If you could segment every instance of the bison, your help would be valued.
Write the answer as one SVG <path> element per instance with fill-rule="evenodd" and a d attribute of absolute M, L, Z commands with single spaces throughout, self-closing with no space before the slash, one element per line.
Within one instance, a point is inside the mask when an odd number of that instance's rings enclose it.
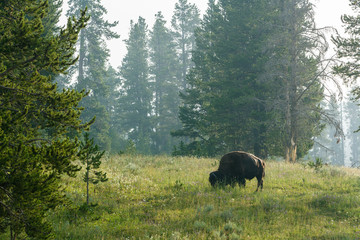
<path fill-rule="evenodd" d="M 257 178 L 258 182 L 256 191 L 258 191 L 259 187 L 263 188 L 263 179 L 265 175 L 265 162 L 261 159 L 252 154 L 245 152 L 239 151 L 235 151 L 226 154 L 221 158 L 218 170 L 210 173 L 209 180 L 212 186 L 214 186 L 218 184 L 222 185 L 226 185 L 230 184 L 232 186 L 237 182 L 241 186 L 245 186 L 245 179 L 251 180 L 255 177 Z"/>

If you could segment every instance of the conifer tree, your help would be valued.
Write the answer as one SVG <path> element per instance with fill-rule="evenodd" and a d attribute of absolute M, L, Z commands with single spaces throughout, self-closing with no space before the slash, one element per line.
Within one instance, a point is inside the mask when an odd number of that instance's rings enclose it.
<path fill-rule="evenodd" d="M 101 4 L 101 0 L 68 0 L 69 8 L 66 16 L 78 15 L 80 9 L 87 8 L 90 16 L 90 20 L 86 28 L 81 31 L 79 39 L 79 59 L 76 71 L 77 77 L 77 81 L 75 85 L 75 89 L 80 90 L 84 89 L 89 92 L 89 97 L 82 102 L 85 109 L 82 115 L 83 121 L 88 121 L 94 114 L 97 118 L 90 131 L 91 136 L 94 137 L 95 142 L 103 149 L 110 150 L 109 126 L 109 114 L 106 110 L 106 106 L 102 104 L 109 93 L 109 89 L 107 89 L 104 80 L 106 76 L 106 66 L 109 55 L 109 51 L 106 46 L 105 40 L 120 37 L 110 29 L 117 25 L 117 22 L 110 23 L 104 20 L 107 10 Z"/>
<path fill-rule="evenodd" d="M 101 159 L 105 152 L 106 151 L 100 151 L 98 145 L 94 144 L 94 139 L 90 138 L 87 132 L 83 135 L 83 139 L 80 144 L 80 149 L 77 155 L 82 164 L 85 166 L 85 171 L 83 180 L 86 184 L 86 204 L 89 205 L 89 187 L 90 183 L 94 184 L 98 184 L 100 182 L 105 182 L 109 179 L 106 177 L 106 173 L 97 170 L 101 164 Z"/>
<path fill-rule="evenodd" d="M 149 80 L 148 51 L 147 25 L 142 17 L 139 17 L 138 21 L 134 24 L 131 20 L 129 38 L 126 40 L 127 52 L 122 62 L 120 73 L 122 83 L 122 92 L 119 101 L 120 108 L 119 113 L 121 120 L 122 129 L 124 130 L 128 138 L 134 142 L 137 150 L 141 153 L 149 154 L 151 151 L 151 144 L 150 139 L 153 132 L 153 128 L 151 119 L 152 115 L 152 110 L 151 106 L 152 96 L 151 85 Z"/>
<path fill-rule="evenodd" d="M 60 28 L 58 24 L 62 11 L 63 0 L 49 0 L 49 7 L 48 7 L 46 16 L 44 18 L 42 23 L 44 27 L 44 35 L 47 36 L 51 36 L 54 34 L 58 34 L 60 30 Z"/>
<path fill-rule="evenodd" d="M 265 55 L 261 48 L 265 43 L 268 36 L 267 14 L 271 6 L 263 1 L 233 1 L 209 1 L 209 6 L 201 25 L 196 34 L 196 43 L 197 47 L 193 54 L 193 59 L 195 66 L 190 72 L 187 78 L 189 87 L 182 96 L 185 105 L 180 108 L 180 118 L 183 124 L 183 128 L 175 133 L 176 136 L 188 136 L 193 140 L 187 147 L 183 146 L 185 152 L 198 155 L 212 155 L 231 150 L 244 150 L 253 152 L 260 156 L 264 154 L 256 144 L 261 143 L 260 134 L 265 131 L 263 126 L 268 117 L 263 104 L 263 99 L 271 90 L 260 84 L 259 79 L 264 70 Z"/>
<path fill-rule="evenodd" d="M 109 65 L 104 81 L 106 88 L 110 90 L 108 96 L 103 98 L 102 103 L 105 106 L 110 118 L 110 129 L 109 134 L 111 141 L 111 149 L 112 153 L 118 153 L 123 147 L 126 143 L 125 138 L 126 138 L 121 124 L 121 119 L 120 112 L 122 107 L 119 103 L 121 85 L 121 81 L 118 72 L 113 68 Z"/>
<path fill-rule="evenodd" d="M 320 77 L 324 77 L 326 65 L 323 60 L 327 45 L 323 34 L 315 29 L 311 5 L 307 0 L 276 1 L 267 1 L 259 0 L 249 1 L 221 0 L 217 2 L 211 0 L 206 14 L 196 34 L 196 49 L 193 54 L 194 67 L 187 77 L 189 87 L 182 97 L 184 104 L 180 109 L 180 118 L 184 127 L 174 134 L 178 136 L 188 136 L 193 140 L 189 145 L 181 145 L 180 151 L 198 154 L 212 154 L 239 149 L 252 152 L 259 156 L 276 155 L 284 156 L 289 161 L 294 162 L 298 154 L 305 155 L 312 146 L 314 136 L 318 135 L 322 130 L 320 101 L 324 98 L 323 85 L 320 81 Z"/>
<path fill-rule="evenodd" d="M 359 2 L 355 0 L 349 0 L 349 4 L 357 15 L 351 16 L 353 15 L 344 14 L 341 19 L 345 27 L 346 37 L 338 35 L 332 37 L 332 40 L 335 44 L 337 48 L 337 56 L 340 60 L 340 63 L 334 67 L 334 72 L 342 78 L 346 83 L 350 83 L 352 86 L 352 93 L 354 102 L 360 100 L 360 88 L 356 81 L 357 81 L 360 75 L 359 43 L 360 35 L 358 29 L 360 22 L 358 11 L 360 9 Z M 360 129 L 360 125 L 357 130 L 358 132 Z"/>
<path fill-rule="evenodd" d="M 176 72 L 178 63 L 174 42 L 170 30 L 165 27 L 166 22 L 160 11 L 156 16 L 156 20 L 151 33 L 149 45 L 150 49 L 150 59 L 151 61 L 150 70 L 153 80 L 153 90 L 155 98 L 154 103 L 154 113 L 155 131 L 152 138 L 154 147 L 153 153 L 170 153 L 175 143 L 170 134 L 171 131 L 179 127 L 178 114 L 178 107 L 180 103 L 179 92 L 179 83 L 176 77 Z"/>
<path fill-rule="evenodd" d="M 277 155 L 284 156 L 287 162 L 295 162 L 298 156 L 303 156 L 310 150 L 313 144 L 313 138 L 321 133 L 325 123 L 320 121 L 325 113 L 321 108 L 320 103 L 324 97 L 324 85 L 320 80 L 326 81 L 328 61 L 324 61 L 328 45 L 324 33 L 316 29 L 314 17 L 313 6 L 308 0 L 289 0 L 291 1 L 279 0 L 277 8 L 277 17 L 275 21 L 276 27 L 272 37 L 269 38 L 268 45 L 268 50 L 272 57 L 267 63 L 267 67 L 266 74 L 275 87 L 274 96 L 268 103 L 269 107 L 279 114 L 277 118 L 279 120 L 272 127 L 277 133 L 277 137 L 279 144 L 272 149 Z"/>
<path fill-rule="evenodd" d="M 60 186 L 60 177 L 64 174 L 73 175 L 79 169 L 74 162 L 78 147 L 78 140 L 69 138 L 66 134 L 71 130 L 80 130 L 88 127 L 90 123 L 82 125 L 80 119 L 81 108 L 77 105 L 86 94 L 72 90 L 57 91 L 57 85 L 52 83 L 52 79 L 48 74 L 42 75 L 42 71 L 56 74 L 65 72 L 77 59 L 73 56 L 78 35 L 88 19 L 82 11 L 78 19 L 69 19 L 66 28 L 61 28 L 58 34 L 45 35 L 43 23 L 48 11 L 49 6 L 47 1 L 32 1 L 28 0 L 20 1 L 0 1 L 0 38 L 0 188 L 0 232 L 10 231 L 11 239 L 16 239 L 22 233 L 33 239 L 44 239 L 53 238 L 50 224 L 45 219 L 46 212 L 62 203 L 64 199 Z"/>
<path fill-rule="evenodd" d="M 174 38 L 177 44 L 177 50 L 180 61 L 179 67 L 180 81 L 180 89 L 184 91 L 186 88 L 186 75 L 191 67 L 193 67 L 193 64 L 191 60 L 192 52 L 195 48 L 195 37 L 194 33 L 196 28 L 200 25 L 200 16 L 199 11 L 195 4 L 191 4 L 186 0 L 179 0 L 175 5 L 175 9 L 174 13 L 172 17 L 171 26 L 172 24 Z"/>

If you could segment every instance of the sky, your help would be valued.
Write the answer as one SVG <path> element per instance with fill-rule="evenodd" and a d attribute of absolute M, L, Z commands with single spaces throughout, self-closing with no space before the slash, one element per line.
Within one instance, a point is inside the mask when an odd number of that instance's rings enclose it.
<path fill-rule="evenodd" d="M 170 25 L 170 21 L 174 10 L 175 4 L 179 0 L 102 0 L 103 6 L 107 9 L 108 14 L 105 18 L 111 22 L 119 21 L 118 25 L 112 30 L 120 34 L 120 38 L 118 39 L 108 41 L 107 45 L 110 50 L 110 64 L 115 68 L 120 66 L 122 60 L 126 53 L 125 41 L 128 37 L 131 19 L 136 22 L 139 16 L 143 17 L 145 19 L 149 29 L 151 29 L 154 23 L 155 15 L 158 11 L 161 11 L 168 23 L 168 28 Z M 312 0 L 311 2 L 315 4 L 315 17 L 318 27 L 331 26 L 335 27 L 341 32 L 342 25 L 340 18 L 343 13 L 352 13 L 347 0 Z M 208 0 L 188 0 L 189 3 L 194 3 L 199 9 L 201 14 L 204 14 L 207 8 Z M 64 0 L 65 4 L 68 0 Z"/>
<path fill-rule="evenodd" d="M 116 68 L 121 65 L 121 62 L 126 53 L 126 48 L 123 41 L 127 39 L 129 32 L 131 19 L 135 22 L 138 20 L 139 16 L 143 17 L 148 25 L 148 29 L 152 29 L 155 19 L 155 14 L 160 11 L 161 11 L 167 21 L 169 28 L 170 26 L 170 22 L 174 11 L 175 5 L 179 0 L 122 0 L 118 1 L 110 0 L 102 0 L 103 4 L 108 11 L 108 19 L 111 21 L 119 21 L 118 26 L 113 29 L 120 34 L 120 39 L 112 40 L 107 43 L 111 52 L 110 61 L 111 65 Z M 199 9 L 202 16 L 206 12 L 208 0 L 188 0 L 188 3 L 194 3 Z"/>

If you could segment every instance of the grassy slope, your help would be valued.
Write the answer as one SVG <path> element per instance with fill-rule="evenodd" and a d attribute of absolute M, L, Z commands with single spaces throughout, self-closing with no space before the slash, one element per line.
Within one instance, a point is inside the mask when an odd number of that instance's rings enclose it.
<path fill-rule="evenodd" d="M 247 182 L 246 188 L 236 188 L 212 189 L 208 181 L 208 174 L 217 168 L 218 162 L 214 159 L 133 156 L 112 156 L 102 164 L 109 177 L 109 181 L 92 188 L 92 202 L 99 205 L 88 208 L 79 207 L 85 200 L 85 186 L 80 178 L 66 180 L 68 194 L 75 204 L 72 208 L 66 207 L 60 208 L 49 216 L 54 223 L 57 239 L 104 239 L 108 240 L 115 239 L 360 239 L 360 171 L 352 169 L 325 167 L 318 173 L 299 164 L 287 164 L 280 162 L 267 162 L 263 192 L 254 193 L 256 186 L 256 179 Z"/>

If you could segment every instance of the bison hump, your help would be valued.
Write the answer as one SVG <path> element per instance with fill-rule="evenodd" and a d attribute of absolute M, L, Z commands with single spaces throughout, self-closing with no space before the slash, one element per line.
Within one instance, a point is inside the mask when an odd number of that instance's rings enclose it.
<path fill-rule="evenodd" d="M 241 175 L 244 176 L 245 172 L 249 173 L 250 172 L 254 171 L 252 170 L 257 171 L 258 167 L 257 167 L 259 163 L 258 164 L 257 158 L 253 155 L 252 154 L 240 151 L 235 151 L 237 152 L 231 152 L 226 154 L 221 158 L 218 171 L 228 175 L 237 176 Z"/>

